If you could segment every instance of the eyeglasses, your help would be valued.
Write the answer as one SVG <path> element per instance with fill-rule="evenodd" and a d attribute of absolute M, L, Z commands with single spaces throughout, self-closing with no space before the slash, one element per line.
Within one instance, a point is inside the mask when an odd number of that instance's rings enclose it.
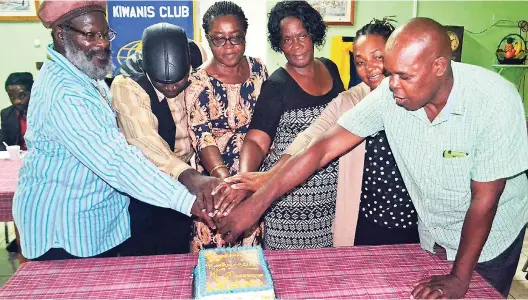
<path fill-rule="evenodd" d="M 207 38 L 212 42 L 214 46 L 219 47 L 221 47 L 225 45 L 228 40 L 231 44 L 232 45 L 239 45 L 245 42 L 245 37 L 243 36 L 234 36 L 229 38 L 223 37 L 212 37 L 208 35 L 207 34 Z"/>
<path fill-rule="evenodd" d="M 117 33 L 112 29 L 109 29 L 108 33 L 96 32 L 85 32 L 75 28 L 69 25 L 63 25 L 60 27 L 64 27 L 69 29 L 84 36 L 87 41 L 94 42 L 100 39 L 111 41 L 115 39 Z"/>

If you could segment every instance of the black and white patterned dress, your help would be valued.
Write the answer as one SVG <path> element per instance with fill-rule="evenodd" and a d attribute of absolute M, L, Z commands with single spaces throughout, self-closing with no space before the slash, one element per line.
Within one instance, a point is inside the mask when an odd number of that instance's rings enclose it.
<path fill-rule="evenodd" d="M 338 173 L 338 160 L 336 159 L 310 177 L 309 179 L 273 203 L 264 216 L 264 248 L 269 249 L 297 249 L 331 247 L 333 243 L 332 234 L 332 224 L 335 217 L 335 207 L 337 191 Z M 269 155 L 262 164 L 261 171 L 269 170 L 273 166 L 299 133 L 305 130 L 321 113 L 329 102 L 344 90 L 337 68 L 330 60 L 320 59 L 328 69 L 333 78 L 333 87 L 327 94 L 320 96 L 313 96 L 304 92 L 291 76 L 282 68 L 274 72 L 262 88 L 250 129 L 258 129 L 267 133 L 273 139 L 273 145 Z"/>
<path fill-rule="evenodd" d="M 393 228 L 407 228 L 417 226 L 417 215 L 412 204 L 412 202 L 400 173 L 397 167 L 386 137 L 385 132 L 381 131 L 380 133 L 366 139 L 366 144 L 364 170 L 360 208 L 360 213 L 366 218 L 382 227 Z"/>
<path fill-rule="evenodd" d="M 359 213 L 354 245 L 376 245 L 418 243 L 419 239 L 417 227 L 417 214 L 394 158 L 385 132 L 381 131 L 375 135 L 366 138 L 363 178 Z"/>

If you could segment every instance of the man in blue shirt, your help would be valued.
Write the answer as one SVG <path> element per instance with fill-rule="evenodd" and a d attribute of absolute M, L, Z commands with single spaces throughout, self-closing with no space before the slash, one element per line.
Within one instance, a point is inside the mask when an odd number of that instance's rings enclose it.
<path fill-rule="evenodd" d="M 186 187 L 160 170 L 145 158 L 137 148 L 129 146 L 117 126 L 115 114 L 111 106 L 110 94 L 103 78 L 113 70 L 110 54 L 110 42 L 115 36 L 115 32 L 109 28 L 105 17 L 107 1 L 43 1 L 38 14 L 46 28 L 52 28 L 53 44 L 48 47 L 48 57 L 33 88 L 26 135 L 28 151 L 19 175 L 19 182 L 13 204 L 13 215 L 20 234 L 22 254 L 27 258 L 35 260 L 46 260 L 85 257 L 104 257 L 117 255 L 117 246 L 130 237 L 130 224 L 128 212 L 129 199 L 128 195 L 151 204 L 176 210 L 184 214 L 201 216 L 214 226 L 206 213 L 213 212 L 211 191 L 219 183 L 216 179 L 202 176 Z"/>

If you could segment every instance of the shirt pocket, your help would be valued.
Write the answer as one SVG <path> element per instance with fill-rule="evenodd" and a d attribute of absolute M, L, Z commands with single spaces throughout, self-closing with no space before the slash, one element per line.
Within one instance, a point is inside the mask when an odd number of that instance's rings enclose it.
<path fill-rule="evenodd" d="M 466 157 L 443 158 L 442 163 L 442 178 L 441 183 L 443 188 L 450 191 L 465 192 L 470 188 L 470 159 L 467 155 Z"/>

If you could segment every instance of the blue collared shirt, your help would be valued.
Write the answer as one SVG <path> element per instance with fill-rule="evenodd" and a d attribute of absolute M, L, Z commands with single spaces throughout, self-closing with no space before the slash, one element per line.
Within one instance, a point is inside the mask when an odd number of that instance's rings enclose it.
<path fill-rule="evenodd" d="M 528 169 L 528 142 L 522 101 L 516 87 L 497 74 L 477 66 L 452 62 L 454 84 L 446 105 L 434 120 L 430 121 L 423 107 L 414 111 L 409 111 L 397 105 L 389 85 L 389 78 L 385 79 L 378 88 L 368 95 L 357 105 L 341 117 L 337 123 L 358 136 L 368 136 L 380 130 L 385 130 L 394 156 L 419 217 L 420 243 L 425 250 L 433 251 L 435 243 L 445 248 L 449 260 L 454 260 L 460 243 L 462 228 L 473 198 L 471 181 L 488 182 L 503 178 L 507 179 L 489 235 L 479 258 L 479 262 L 490 261 L 506 250 L 514 241 L 528 221 L 528 180 L 523 172 Z M 459 152 L 459 156 L 451 157 L 444 155 L 445 151 Z"/>
<path fill-rule="evenodd" d="M 28 113 L 28 126 L 25 138 L 29 149 L 19 174 L 19 181 L 13 202 L 13 216 L 20 234 L 22 253 L 25 257 L 31 259 L 41 256 L 51 248 L 63 248 L 72 255 L 86 257 L 97 255 L 113 248 L 130 237 L 130 224 L 128 211 L 129 195 L 154 205 L 174 209 L 188 215 L 196 198 L 181 184 L 162 172 L 144 157 L 138 149 L 128 144 L 118 128 L 114 112 L 111 107 L 108 88 L 101 82 L 94 81 L 74 66 L 64 57 L 48 46 L 49 60 L 44 64 L 39 77 L 33 85 Z"/>

